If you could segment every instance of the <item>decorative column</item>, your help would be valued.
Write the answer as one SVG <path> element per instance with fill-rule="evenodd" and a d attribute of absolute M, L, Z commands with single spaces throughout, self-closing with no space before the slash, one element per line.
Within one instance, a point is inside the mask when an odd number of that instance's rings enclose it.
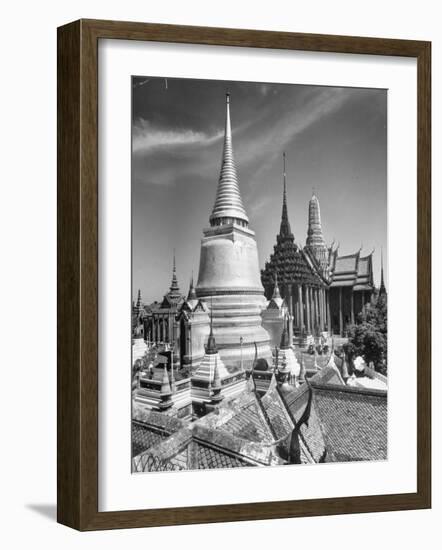
<path fill-rule="evenodd" d="M 304 328 L 303 302 L 302 291 L 302 284 L 298 284 L 298 293 L 299 311 L 300 315 L 299 316 L 299 329 L 301 334 Z"/>
<path fill-rule="evenodd" d="M 296 285 L 291 285 L 291 299 L 293 323 L 293 329 L 294 331 L 296 326 L 297 327 L 299 323 L 298 314 L 297 296 Z"/>
<path fill-rule="evenodd" d="M 288 332 L 290 345 L 294 344 L 293 343 L 293 317 L 292 296 L 292 285 L 289 284 L 287 287 L 288 298 L 289 316 L 289 321 Z"/>
<path fill-rule="evenodd" d="M 312 334 L 316 333 L 315 332 L 316 326 L 316 313 L 315 309 L 314 290 L 315 290 L 314 287 L 311 287 L 310 291 L 311 297 L 311 307 L 312 327 Z"/>
<path fill-rule="evenodd" d="M 328 327 L 328 331 L 331 335 L 332 331 L 331 321 L 330 304 L 330 290 L 329 288 L 326 292 L 326 297 L 327 315 Z"/>
<path fill-rule="evenodd" d="M 319 326 L 321 333 L 323 329 L 323 318 L 322 305 L 321 292 L 321 288 L 318 288 L 317 295 L 318 304 L 319 320 Z"/>
<path fill-rule="evenodd" d="M 311 334 L 311 319 L 310 314 L 311 316 L 310 305 L 310 287 L 306 285 L 305 289 L 305 293 L 306 311 L 306 316 L 307 330 L 308 334 Z"/>
<path fill-rule="evenodd" d="M 339 324 L 340 334 L 342 337 L 343 333 L 343 304 L 342 287 L 339 287 Z"/>
<path fill-rule="evenodd" d="M 317 319 L 317 314 L 316 303 L 315 294 L 316 290 L 313 286 L 312 289 L 312 301 L 313 321 L 313 331 L 316 335 Z"/>
<path fill-rule="evenodd" d="M 315 296 L 316 316 L 316 323 L 318 326 L 319 330 L 321 330 L 321 317 L 319 307 L 319 288 L 318 288 L 316 289 L 315 290 Z"/>
<path fill-rule="evenodd" d="M 321 292 L 322 296 L 323 317 L 323 330 L 326 331 L 327 331 L 327 317 L 326 298 L 326 292 L 325 288 L 322 288 Z"/>
<path fill-rule="evenodd" d="M 351 292 L 350 297 L 350 308 L 351 322 L 353 325 L 355 321 L 354 312 L 354 298 L 353 287 L 350 292 Z"/>

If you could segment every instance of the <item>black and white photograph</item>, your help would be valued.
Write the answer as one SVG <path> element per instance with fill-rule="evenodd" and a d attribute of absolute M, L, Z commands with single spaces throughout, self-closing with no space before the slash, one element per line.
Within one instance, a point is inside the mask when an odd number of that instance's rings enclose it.
<path fill-rule="evenodd" d="M 325 462 L 388 461 L 388 346 L 387 319 L 388 265 L 387 202 L 387 90 L 298 84 L 186 79 L 141 75 L 132 77 L 132 271 L 131 308 L 132 376 L 132 473 L 228 468 L 316 464 Z"/>

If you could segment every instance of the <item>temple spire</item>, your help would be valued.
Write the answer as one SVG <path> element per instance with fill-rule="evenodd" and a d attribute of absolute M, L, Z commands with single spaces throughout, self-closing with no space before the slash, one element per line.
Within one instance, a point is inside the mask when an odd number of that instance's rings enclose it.
<path fill-rule="evenodd" d="M 386 294 L 386 289 L 384 281 L 384 277 L 383 260 L 383 250 L 381 247 L 381 278 L 379 294 Z"/>
<path fill-rule="evenodd" d="M 189 290 L 187 298 L 188 301 L 194 300 L 198 300 L 197 299 L 196 291 L 194 285 L 193 271 L 190 283 Z"/>
<path fill-rule="evenodd" d="M 312 196 L 309 202 L 309 206 L 308 229 L 305 249 L 313 256 L 318 263 L 324 275 L 328 272 L 328 260 L 329 252 L 323 236 L 321 221 L 319 200 L 318 199 L 313 188 Z"/>
<path fill-rule="evenodd" d="M 233 153 L 230 116 L 230 94 L 226 92 L 226 108 L 225 131 L 223 152 L 221 169 L 215 202 L 210 219 L 211 226 L 222 225 L 222 224 L 235 222 L 247 226 L 249 221 L 243 205 L 240 193 L 237 173 Z"/>
<path fill-rule="evenodd" d="M 308 231 L 306 243 L 307 247 L 326 247 L 325 242 L 323 235 L 321 221 L 319 201 L 313 189 L 312 197 L 309 202 L 309 212 Z"/>
<path fill-rule="evenodd" d="M 288 322 L 286 317 L 285 315 L 284 319 L 282 335 L 281 334 L 280 348 L 281 350 L 285 350 L 289 348 L 290 346 L 288 331 L 287 326 Z"/>
<path fill-rule="evenodd" d="M 213 333 L 213 303 L 211 304 L 210 321 L 210 331 L 208 339 L 208 341 L 206 349 L 206 354 L 211 355 L 213 354 L 217 354 L 218 351 Z"/>
<path fill-rule="evenodd" d="M 288 237 L 293 238 L 293 234 L 292 234 L 290 225 L 288 217 L 287 200 L 286 177 L 286 154 L 284 151 L 283 156 L 283 198 L 282 213 L 281 218 L 280 231 L 279 235 L 282 237 Z"/>
<path fill-rule="evenodd" d="M 140 312 L 142 308 L 142 304 L 141 291 L 142 290 L 138 289 L 138 293 L 137 297 L 136 308 L 137 313 L 141 313 Z"/>
<path fill-rule="evenodd" d="M 173 264 L 172 279 L 170 288 L 170 292 L 173 293 L 179 293 L 180 289 L 178 284 L 176 272 L 176 263 L 175 254 L 175 250 L 174 248 L 173 255 Z"/>
<path fill-rule="evenodd" d="M 277 272 L 275 272 L 275 280 L 274 289 L 272 297 L 272 299 L 282 298 L 281 297 L 278 283 Z"/>

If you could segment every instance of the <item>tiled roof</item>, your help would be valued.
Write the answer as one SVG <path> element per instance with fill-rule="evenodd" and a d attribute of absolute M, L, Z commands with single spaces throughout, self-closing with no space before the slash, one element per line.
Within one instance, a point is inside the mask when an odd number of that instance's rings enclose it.
<path fill-rule="evenodd" d="M 201 469 L 228 468 L 250 466 L 254 466 L 254 465 L 244 461 L 237 457 L 232 456 L 201 444 L 197 444 L 197 454 L 198 460 L 196 468 Z"/>
<path fill-rule="evenodd" d="M 137 423 L 132 422 L 132 456 L 136 456 L 150 448 L 170 435 L 164 432 L 162 433 L 151 428 L 152 427 Z"/>
<path fill-rule="evenodd" d="M 321 424 L 316 411 L 315 407 L 312 407 L 308 418 L 308 422 L 300 427 L 300 436 L 308 450 L 310 456 L 314 462 L 322 462 L 326 456 L 327 450 L 325 442 L 321 428 Z"/>
<path fill-rule="evenodd" d="M 277 274 L 278 282 L 283 285 L 296 283 L 311 284 L 315 286 L 325 286 L 317 271 L 311 267 L 303 251 L 292 241 L 279 241 L 274 247 L 274 251 L 265 265 L 265 269 L 261 271 L 261 280 L 266 292 L 267 299 L 270 299 L 273 293 L 274 282 L 275 274 Z"/>
<path fill-rule="evenodd" d="M 262 405 L 266 413 L 276 438 L 278 440 L 288 435 L 293 430 L 294 425 L 287 411 L 282 398 L 277 387 L 274 387 L 269 389 L 269 390 L 262 399 Z"/>
<path fill-rule="evenodd" d="M 371 257 L 363 257 L 365 258 L 360 258 L 358 265 L 358 276 L 367 276 L 369 273 L 369 258 Z"/>
<path fill-rule="evenodd" d="M 288 410 L 293 420 L 293 421 L 297 422 L 299 420 L 303 413 L 308 401 L 309 387 L 307 383 L 305 383 L 298 387 L 298 388 L 283 386 L 280 388 L 281 394 Z"/>
<path fill-rule="evenodd" d="M 184 427 L 185 423 L 177 418 L 155 411 L 149 410 L 134 402 L 132 413 L 132 456 L 138 455 L 144 452 L 148 449 L 156 445 Z"/>
<path fill-rule="evenodd" d="M 327 366 L 319 370 L 309 380 L 309 384 L 305 383 L 297 388 L 284 386 L 280 388 L 281 395 L 285 404 L 289 411 L 292 418 L 296 421 L 300 419 L 308 402 L 309 386 L 310 383 L 315 383 L 339 385 L 345 384 L 336 369 Z"/>
<path fill-rule="evenodd" d="M 165 431 L 171 434 L 185 427 L 186 423 L 178 418 L 155 411 L 147 409 L 141 405 L 134 403 L 132 410 L 132 421 L 143 423 Z"/>
<path fill-rule="evenodd" d="M 340 273 L 347 273 L 356 272 L 357 268 L 358 254 L 353 254 L 347 256 L 337 257 L 334 272 L 335 274 Z"/>
<path fill-rule="evenodd" d="M 222 425 L 223 429 L 232 434 L 245 439 L 259 443 L 265 442 L 269 442 L 273 440 L 273 435 L 268 425 L 263 417 L 263 414 L 257 402 L 253 401 L 235 414 L 229 421 Z"/>
<path fill-rule="evenodd" d="M 320 370 L 310 379 L 310 383 L 330 384 L 339 385 L 345 385 L 338 370 L 330 366 L 326 366 Z"/>
<path fill-rule="evenodd" d="M 326 384 L 318 384 L 312 383 L 312 401 L 310 417 L 300 432 L 312 454 L 317 460 L 323 440 L 326 450 L 325 461 L 339 462 L 344 461 L 373 460 L 385 460 L 387 456 L 387 392 Z"/>
<path fill-rule="evenodd" d="M 342 287 L 351 286 L 356 290 L 371 290 L 373 286 L 372 267 L 372 253 L 365 257 L 361 257 L 359 252 L 350 255 L 338 257 L 336 250 L 331 254 L 330 263 L 330 267 L 332 271 L 332 278 L 331 287 Z"/>

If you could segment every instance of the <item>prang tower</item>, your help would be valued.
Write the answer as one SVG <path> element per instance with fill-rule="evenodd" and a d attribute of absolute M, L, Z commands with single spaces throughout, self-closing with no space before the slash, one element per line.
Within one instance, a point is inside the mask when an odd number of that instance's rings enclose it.
<path fill-rule="evenodd" d="M 209 219 L 210 227 L 204 229 L 201 247 L 199 273 L 196 291 L 199 298 L 210 304 L 213 310 L 213 331 L 219 350 L 220 355 L 226 366 L 243 364 L 244 368 L 251 368 L 257 343 L 258 356 L 271 361 L 270 339 L 269 335 L 262 325 L 261 313 L 266 304 L 263 288 L 261 283 L 255 234 L 249 227 L 249 221 L 241 198 L 233 153 L 230 116 L 230 96 L 226 93 L 226 112 L 224 146 L 221 169 L 215 202 Z"/>

